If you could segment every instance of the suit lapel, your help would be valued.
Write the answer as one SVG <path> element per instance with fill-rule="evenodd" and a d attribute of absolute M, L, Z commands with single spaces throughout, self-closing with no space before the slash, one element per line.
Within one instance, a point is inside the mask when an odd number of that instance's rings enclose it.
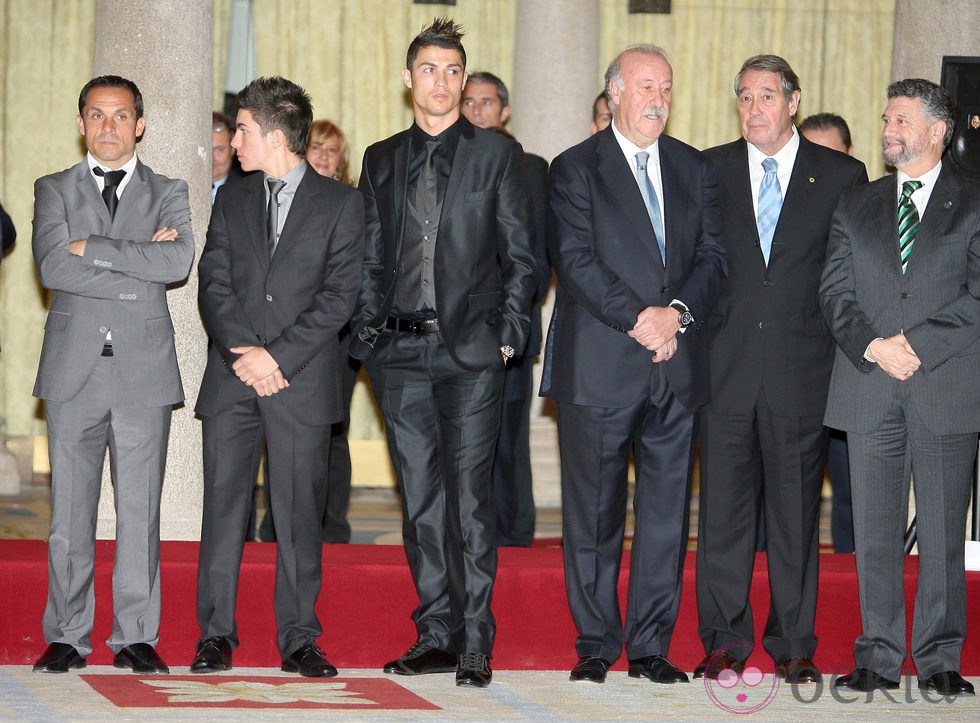
<path fill-rule="evenodd" d="M 310 217 L 313 201 L 313 184 L 310 180 L 310 174 L 317 173 L 313 168 L 308 166 L 295 192 L 274 253 L 270 262 L 270 266 L 275 265 L 280 258 L 285 256 L 294 244 L 304 225 Z M 267 241 L 264 247 L 268 248 Z"/>
<path fill-rule="evenodd" d="M 76 166 L 77 172 L 77 185 L 83 197 L 103 223 L 103 228 L 109 229 L 112 223 L 105 203 L 99 191 L 97 183 L 85 159 L 84 160 Z"/>
<path fill-rule="evenodd" d="M 466 171 L 472 152 L 474 140 L 474 131 L 472 126 L 466 123 L 462 128 L 453 161 L 441 212 L 440 227 L 442 218 L 447 218 L 456 199 L 463 175 Z"/>
<path fill-rule="evenodd" d="M 249 243 L 262 268 L 267 268 L 270 263 L 266 224 L 267 208 L 267 203 L 265 195 L 265 176 L 263 172 L 259 171 L 249 177 L 250 185 L 244 208 L 241 210 L 243 215 Z"/>
<path fill-rule="evenodd" d="M 659 150 L 663 195 L 663 205 L 662 212 L 664 220 L 665 234 L 665 247 L 668 267 L 672 256 L 676 257 L 676 245 L 684 242 L 684 235 L 681 231 L 688 199 L 682 190 L 692 187 L 687 178 L 687 169 L 676 163 L 674 158 L 669 150 L 670 142 L 665 136 L 661 136 L 659 143 Z M 675 251 L 671 252 L 673 243 Z"/>
<path fill-rule="evenodd" d="M 610 191 L 610 195 L 620 207 L 630 227 L 650 254 L 662 268 L 663 264 L 656 242 L 648 212 L 635 178 L 631 172 L 630 167 L 611 129 L 602 132 L 595 151 L 600 157 L 598 168 L 600 175 Z"/>
<path fill-rule="evenodd" d="M 930 196 L 925 212 L 920 220 L 920 224 L 913 249 L 909 258 L 908 274 L 931 267 L 930 258 L 936 250 L 938 240 L 947 235 L 958 213 L 960 193 L 957 180 L 951 173 L 941 170 Z M 896 215 L 896 256 L 897 254 L 897 213 Z"/>

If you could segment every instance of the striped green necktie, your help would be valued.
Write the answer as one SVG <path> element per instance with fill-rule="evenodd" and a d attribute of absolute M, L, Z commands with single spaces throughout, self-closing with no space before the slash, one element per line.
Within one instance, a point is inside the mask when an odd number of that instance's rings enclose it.
<path fill-rule="evenodd" d="M 898 225 L 901 267 L 903 275 L 907 272 L 908 258 L 911 252 L 920 223 L 918 211 L 911 197 L 913 193 L 923 186 L 922 182 L 917 180 L 910 180 L 903 183 L 902 192 L 898 207 Z"/>

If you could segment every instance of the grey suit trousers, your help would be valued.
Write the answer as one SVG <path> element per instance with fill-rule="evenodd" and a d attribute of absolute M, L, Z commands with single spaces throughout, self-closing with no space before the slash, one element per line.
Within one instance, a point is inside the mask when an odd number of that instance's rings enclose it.
<path fill-rule="evenodd" d="M 71 643 L 84 658 L 92 652 L 91 636 L 95 609 L 94 582 L 94 540 L 105 450 L 108 445 L 116 509 L 116 550 L 113 574 L 113 626 L 107 645 L 115 652 L 134 643 L 157 644 L 160 618 L 159 510 L 171 418 L 171 405 L 145 408 L 119 404 L 114 388 L 114 358 L 102 357 L 80 393 L 68 402 L 45 401 L 52 477 L 52 516 L 49 541 L 49 594 L 42 622 L 46 642 Z"/>
<path fill-rule="evenodd" d="M 863 632 L 854 644 L 856 666 L 869 668 L 891 680 L 899 679 L 906 652 L 906 623 L 903 564 L 903 538 L 907 517 L 910 470 L 914 483 L 919 554 L 919 573 L 912 628 L 911 653 L 920 680 L 942 671 L 959 670 L 961 653 L 966 633 L 966 597 L 964 567 L 964 534 L 977 448 L 977 433 L 938 435 L 928 429 L 909 400 L 906 386 L 898 391 L 891 409 L 878 429 L 868 434 L 848 433 L 857 564 Z"/>

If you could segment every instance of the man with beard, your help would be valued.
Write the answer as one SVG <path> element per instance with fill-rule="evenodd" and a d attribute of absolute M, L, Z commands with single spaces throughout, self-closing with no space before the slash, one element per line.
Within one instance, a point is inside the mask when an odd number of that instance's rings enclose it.
<path fill-rule="evenodd" d="M 836 680 L 835 685 L 861 691 L 897 688 L 906 654 L 903 546 L 911 472 L 915 493 L 919 553 L 918 582 L 911 636 L 911 653 L 921 688 L 948 696 L 974 693 L 974 687 L 958 673 L 967 626 L 964 560 L 964 534 L 980 425 L 980 187 L 940 159 L 953 133 L 953 103 L 945 89 L 924 79 L 905 79 L 888 86 L 882 142 L 884 161 L 898 171 L 844 196 L 834 216 L 821 288 L 822 308 L 838 344 L 825 422 L 848 433 L 857 568 L 863 629 L 854 646 L 856 670 Z"/>

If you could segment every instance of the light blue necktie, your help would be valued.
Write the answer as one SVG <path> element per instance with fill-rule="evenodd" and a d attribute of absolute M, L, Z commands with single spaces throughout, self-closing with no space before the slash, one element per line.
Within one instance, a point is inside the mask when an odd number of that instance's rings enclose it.
<path fill-rule="evenodd" d="M 665 264 L 666 255 L 665 250 L 663 220 L 655 191 L 646 170 L 649 153 L 645 151 L 640 151 L 635 156 L 637 165 L 636 172 L 636 179 L 638 184 L 652 224 L 662 260 Z"/>
<path fill-rule="evenodd" d="M 777 174 L 777 162 L 772 158 L 765 158 L 762 163 L 765 173 L 759 191 L 757 224 L 761 247 L 766 264 L 768 266 L 775 228 L 778 221 L 782 203 L 782 196 Z"/>

